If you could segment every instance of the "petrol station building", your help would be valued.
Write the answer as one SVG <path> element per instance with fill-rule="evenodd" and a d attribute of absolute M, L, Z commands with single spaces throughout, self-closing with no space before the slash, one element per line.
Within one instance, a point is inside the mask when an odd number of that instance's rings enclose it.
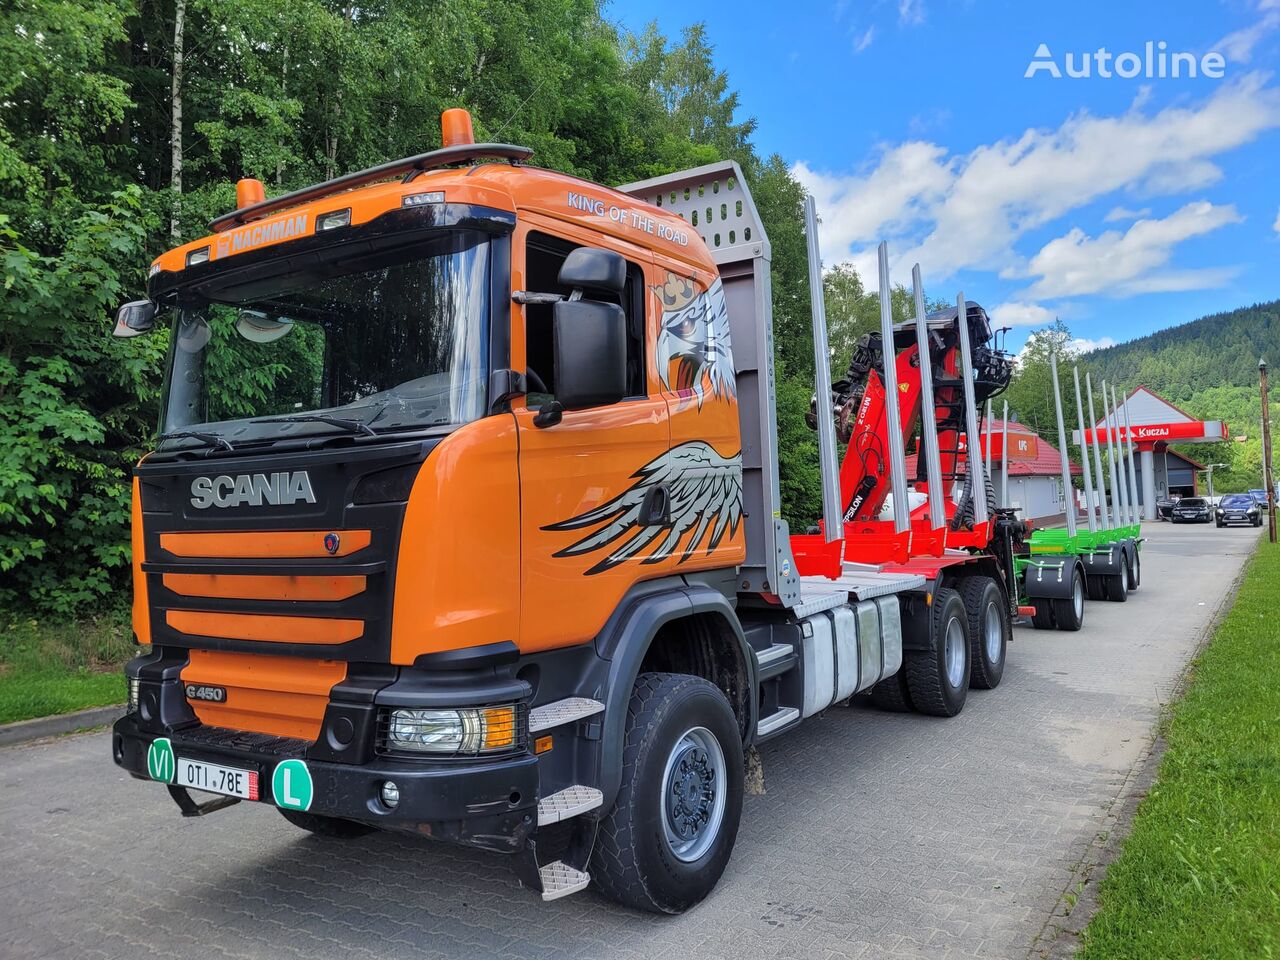
<path fill-rule="evenodd" d="M 1220 420 L 1199 420 L 1144 386 L 1139 386 L 1128 394 L 1117 409 L 1117 438 L 1128 440 L 1127 422 L 1132 429 L 1137 469 L 1136 479 L 1143 518 L 1156 520 L 1156 501 L 1174 495 L 1195 495 L 1198 491 L 1197 472 L 1205 468 L 1203 464 L 1169 449 L 1171 443 L 1184 444 L 1221 442 L 1229 437 L 1227 424 Z M 1106 446 L 1106 424 L 1100 419 L 1085 435 L 1086 442 L 1092 443 L 1095 430 L 1105 452 Z M 1077 429 L 1073 434 L 1073 443 L 1080 444 L 1080 433 Z"/>

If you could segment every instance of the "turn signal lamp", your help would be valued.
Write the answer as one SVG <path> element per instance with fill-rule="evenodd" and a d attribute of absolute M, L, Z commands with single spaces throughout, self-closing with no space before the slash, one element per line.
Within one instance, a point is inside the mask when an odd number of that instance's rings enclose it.
<path fill-rule="evenodd" d="M 236 183 L 236 192 L 237 208 L 242 209 L 265 200 L 265 189 L 262 181 L 252 178 L 243 178 Z"/>
<path fill-rule="evenodd" d="M 475 143 L 473 130 L 472 119 L 468 111 L 460 108 L 445 109 L 441 116 L 442 136 L 442 146 L 450 147 Z"/>

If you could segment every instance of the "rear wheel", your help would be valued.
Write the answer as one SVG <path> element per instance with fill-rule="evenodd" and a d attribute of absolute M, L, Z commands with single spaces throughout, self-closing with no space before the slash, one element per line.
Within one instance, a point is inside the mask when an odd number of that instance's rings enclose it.
<path fill-rule="evenodd" d="M 294 810 L 278 808 L 285 819 L 299 828 L 320 836 L 337 839 L 350 839 L 366 835 L 375 831 L 376 827 L 356 821 L 322 816 Z"/>
<path fill-rule="evenodd" d="M 1035 629 L 1044 630 L 1054 629 L 1054 613 L 1052 603 L 1050 599 L 1041 598 L 1032 601 L 1035 611 L 1032 617 L 1032 622 Z"/>
<path fill-rule="evenodd" d="M 1101 575 L 1092 575 L 1086 577 L 1086 595 L 1089 600 L 1098 601 L 1107 599 L 1106 581 L 1106 577 Z"/>
<path fill-rule="evenodd" d="M 1141 559 L 1140 552 L 1135 545 L 1132 557 L 1132 561 L 1130 571 L 1130 590 L 1137 590 L 1141 583 Z"/>
<path fill-rule="evenodd" d="M 1129 579 L 1127 565 L 1122 562 L 1120 572 L 1108 577 L 1106 587 L 1107 599 L 1113 602 L 1123 602 L 1127 601 Z"/>
<path fill-rule="evenodd" d="M 1071 596 L 1063 599 L 1057 599 L 1053 601 L 1056 624 L 1058 629 L 1072 632 L 1080 630 L 1084 621 L 1085 594 L 1084 575 L 1077 565 L 1073 572 Z"/>
<path fill-rule="evenodd" d="M 912 707 L 906 685 L 904 669 L 899 672 L 875 684 L 870 691 L 871 702 L 878 708 L 894 712 L 908 712 Z"/>
<path fill-rule="evenodd" d="M 700 901 L 714 888 L 726 866 L 736 838 L 743 803 L 744 757 L 738 723 L 723 692 L 704 679 L 690 675 L 647 673 L 637 679 L 629 706 L 623 758 L 623 778 L 614 809 L 602 820 L 589 871 L 603 894 L 632 908 L 661 913 L 679 913 Z"/>
<path fill-rule="evenodd" d="M 910 699 L 916 710 L 929 715 L 950 717 L 959 713 L 966 701 L 970 677 L 968 619 L 964 604 L 957 591 L 941 587 L 934 595 L 929 610 L 928 649 L 904 651 L 904 668 Z"/>
<path fill-rule="evenodd" d="M 957 586 L 967 614 L 970 643 L 970 686 L 979 689 L 993 689 L 999 685 L 1004 669 L 1007 647 L 1012 629 L 1008 606 L 998 584 L 987 576 L 971 576 L 960 579 Z"/>

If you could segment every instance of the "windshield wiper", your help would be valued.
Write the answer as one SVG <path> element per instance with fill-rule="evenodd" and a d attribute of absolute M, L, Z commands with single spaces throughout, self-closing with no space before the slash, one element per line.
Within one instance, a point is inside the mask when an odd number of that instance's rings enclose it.
<path fill-rule="evenodd" d="M 291 416 L 263 419 L 255 422 L 264 423 L 320 422 L 345 429 L 352 432 L 357 432 L 367 436 L 377 436 L 376 432 L 366 422 L 359 420 L 335 417 L 319 414 L 303 414 Z"/>
<path fill-rule="evenodd" d="M 234 449 L 234 445 L 220 434 L 210 432 L 190 431 L 178 431 L 161 434 L 157 437 L 157 442 L 174 439 L 189 438 L 202 440 L 208 445 L 217 447 L 224 450 L 230 451 Z"/>

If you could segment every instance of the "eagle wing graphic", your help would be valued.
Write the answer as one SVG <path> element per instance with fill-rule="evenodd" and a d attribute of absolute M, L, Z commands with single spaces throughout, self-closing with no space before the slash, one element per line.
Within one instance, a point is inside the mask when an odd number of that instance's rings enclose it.
<path fill-rule="evenodd" d="M 684 538 L 688 536 L 678 562 L 685 562 L 703 543 L 708 554 L 720 543 L 727 532 L 733 537 L 742 519 L 742 473 L 740 453 L 726 459 L 705 442 L 693 441 L 678 446 L 647 463 L 631 476 L 636 482 L 620 495 L 583 514 L 542 528 L 548 531 L 595 530 L 553 555 L 557 557 L 578 556 L 609 548 L 609 552 L 587 571 L 588 576 L 608 570 L 658 544 L 641 562 L 648 564 L 660 562 L 672 556 Z M 669 520 L 658 524 L 641 522 L 646 496 L 659 485 L 666 488 L 669 501 Z"/>

